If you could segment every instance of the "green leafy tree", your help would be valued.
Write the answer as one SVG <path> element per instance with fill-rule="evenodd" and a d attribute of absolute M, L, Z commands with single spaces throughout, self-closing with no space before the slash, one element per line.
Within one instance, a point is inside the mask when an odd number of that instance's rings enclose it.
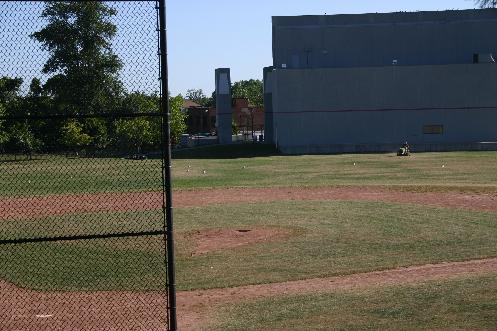
<path fill-rule="evenodd" d="M 108 120 L 100 118 L 88 118 L 80 121 L 83 127 L 83 131 L 89 135 L 92 139 L 90 146 L 93 150 L 101 150 L 107 148 L 111 143 L 112 138 L 109 128 L 111 124 Z"/>
<path fill-rule="evenodd" d="M 496 8 L 497 6 L 497 0 L 476 0 L 475 3 L 481 8 Z"/>
<path fill-rule="evenodd" d="M 263 107 L 263 84 L 261 80 L 256 80 L 253 79 L 249 80 L 243 80 L 236 82 L 232 85 L 232 98 L 246 98 L 250 105 L 257 107 Z"/>
<path fill-rule="evenodd" d="M 186 95 L 186 99 L 193 101 L 200 105 L 204 106 L 208 103 L 209 99 L 203 92 L 202 89 L 188 89 Z"/>
<path fill-rule="evenodd" d="M 139 154 L 143 147 L 148 145 L 151 146 L 155 145 L 158 146 L 160 141 L 160 119 L 156 118 L 143 117 L 139 117 L 134 119 L 119 120 L 114 124 L 115 140 L 115 144 L 120 147 L 131 148 L 135 148 Z M 122 111 L 133 114 L 140 113 L 157 113 L 160 109 L 160 98 L 156 95 L 148 95 L 144 93 L 136 92 L 124 96 Z"/>
<path fill-rule="evenodd" d="M 53 112 L 53 106 L 52 99 L 48 96 L 41 83 L 40 79 L 34 77 L 30 82 L 28 94 L 22 97 L 22 115 L 47 115 Z M 43 149 L 47 146 L 53 147 L 57 145 L 58 136 L 60 124 L 57 120 L 30 119 L 29 124 L 31 130 L 39 142 L 40 143 L 39 148 Z"/>
<path fill-rule="evenodd" d="M 146 118 L 142 117 L 138 117 L 130 120 L 128 119 L 121 119 L 116 122 L 116 134 L 118 138 L 120 145 L 123 145 L 128 148 L 136 148 L 136 153 L 141 153 L 143 146 L 148 145 L 152 145 L 154 142 L 154 137 L 156 136 L 153 131 L 154 127 L 150 120 Z"/>
<path fill-rule="evenodd" d="M 42 44 L 44 49 L 48 51 L 49 57 L 43 68 L 43 73 L 52 75 L 45 84 L 45 88 L 55 97 L 59 108 L 75 113 L 91 113 L 115 110 L 115 101 L 122 91 L 122 85 L 119 81 L 117 75 L 122 66 L 121 62 L 111 49 L 111 42 L 116 33 L 116 26 L 112 23 L 111 19 L 117 12 L 102 1 L 55 1 L 46 3 L 41 17 L 49 21 L 44 28 L 32 34 L 33 38 Z"/>
<path fill-rule="evenodd" d="M 26 123 L 22 123 L 18 122 L 11 126 L 9 130 L 9 142 L 11 147 L 17 152 L 21 152 L 29 156 L 30 160 L 32 157 L 32 153 L 38 150 L 40 146 L 40 142 L 35 136 L 31 130 L 30 126 Z"/>
<path fill-rule="evenodd" d="M 6 117 L 9 115 L 13 115 L 18 112 L 19 106 L 19 99 L 18 94 L 20 87 L 22 84 L 22 79 L 18 78 L 12 78 L 4 76 L 0 78 L 0 145 L 0 149 L 4 149 L 5 145 L 9 140 L 9 133 L 7 130 L 7 121 L 1 119 L 1 117 Z"/>
<path fill-rule="evenodd" d="M 91 135 L 84 133 L 82 125 L 78 122 L 74 120 L 70 120 L 62 127 L 61 134 L 60 143 L 69 149 L 75 152 L 80 149 L 88 146 L 92 141 Z"/>
<path fill-rule="evenodd" d="M 121 110 L 127 113 L 150 113 L 159 112 L 160 108 L 160 99 L 156 94 L 149 95 L 139 92 L 134 92 L 126 95 L 123 99 L 123 104 Z"/>
<path fill-rule="evenodd" d="M 171 97 L 169 101 L 170 103 L 170 118 L 171 136 L 172 144 L 176 144 L 179 142 L 180 136 L 186 132 L 187 128 L 186 119 L 187 121 L 187 113 L 182 112 L 183 100 L 182 94 L 175 97 Z"/>
<path fill-rule="evenodd" d="M 116 145 L 128 148 L 135 148 L 139 154 L 145 146 L 159 146 L 161 134 L 161 124 L 159 118 L 138 117 L 133 119 L 119 120 L 115 122 L 115 129 Z M 135 92 L 127 95 L 124 99 L 123 110 L 128 113 L 155 113 L 160 111 L 160 98 L 156 95 L 149 95 L 142 93 Z M 170 109 L 171 115 L 170 119 L 172 144 L 178 143 L 181 134 L 186 132 L 187 127 L 186 122 L 187 114 L 182 112 L 183 100 L 183 96 L 179 95 L 175 97 L 170 97 Z"/>
<path fill-rule="evenodd" d="M 5 120 L 1 120 L 3 119 L 1 118 L 6 116 L 6 111 L 5 107 L 1 102 L 0 104 L 0 151 L 3 150 L 5 144 L 8 140 L 8 134 L 6 130 L 5 124 Z"/>
<path fill-rule="evenodd" d="M 6 105 L 7 103 L 15 101 L 18 97 L 19 90 L 23 82 L 22 78 L 11 78 L 6 76 L 0 77 L 0 103 Z"/>
<path fill-rule="evenodd" d="M 34 97 L 38 97 L 42 96 L 43 92 L 44 92 L 43 89 L 40 79 L 35 77 L 36 78 L 33 78 L 30 84 L 29 93 L 30 96 Z"/>
<path fill-rule="evenodd" d="M 24 151 L 29 152 L 32 146 L 34 149 L 34 138 L 27 124 L 28 123 L 12 120 L 0 120 L 0 148 L 8 147 L 13 150 L 18 151 Z M 22 106 L 22 99 L 19 95 L 19 91 L 23 81 L 21 78 L 13 78 L 4 76 L 0 78 L 0 116 L 19 116 L 24 115 L 24 110 Z"/>
<path fill-rule="evenodd" d="M 24 115 L 23 110 L 22 104 L 22 99 L 19 95 L 19 91 L 23 81 L 21 78 L 12 78 L 4 76 L 0 78 L 0 105 L 2 105 L 4 116 L 17 116 Z"/>
<path fill-rule="evenodd" d="M 204 106 L 209 107 L 216 107 L 216 91 L 212 92 L 211 97 L 208 97 L 206 102 Z"/>

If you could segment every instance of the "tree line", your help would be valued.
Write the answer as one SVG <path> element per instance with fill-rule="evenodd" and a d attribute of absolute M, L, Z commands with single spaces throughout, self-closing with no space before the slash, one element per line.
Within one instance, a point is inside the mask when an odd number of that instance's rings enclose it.
<path fill-rule="evenodd" d="M 236 82 L 231 85 L 232 98 L 243 98 L 247 99 L 250 105 L 256 107 L 263 107 L 263 81 L 256 79 L 252 79 L 248 80 L 241 80 Z M 207 97 L 204 93 L 202 89 L 189 89 L 186 93 L 185 98 L 206 107 L 216 107 L 216 103 L 215 92 L 212 93 L 211 97 Z"/>
<path fill-rule="evenodd" d="M 76 102 L 66 102 L 67 106 L 50 91 L 50 79 L 43 85 L 38 78 L 32 78 L 27 93 L 21 94 L 21 87 L 23 83 L 22 78 L 0 77 L 0 152 L 24 153 L 62 151 L 95 151 L 111 148 L 115 150 L 135 150 L 139 152 L 145 148 L 154 149 L 159 147 L 161 140 L 161 123 L 159 118 L 144 117 L 122 118 L 123 114 L 156 113 L 160 111 L 160 99 L 158 95 L 139 92 L 128 93 L 124 89 L 113 96 L 113 100 L 94 107 L 78 106 Z M 246 98 L 252 106 L 262 107 L 263 103 L 262 80 L 243 80 L 232 84 L 233 98 Z M 173 143 L 178 142 L 180 135 L 186 131 L 186 113 L 182 112 L 183 100 L 182 94 L 169 99 L 171 112 L 171 132 Z M 186 98 L 208 107 L 215 107 L 215 92 L 211 98 L 206 97 L 201 89 L 191 89 L 187 91 Z M 75 119 L 73 115 L 93 114 L 109 114 L 114 116 L 106 116 Z M 39 116 L 62 115 L 66 114 L 70 118 L 38 119 Z"/>
<path fill-rule="evenodd" d="M 161 143 L 161 119 L 157 117 L 122 117 L 126 114 L 155 113 L 160 112 L 160 97 L 153 93 L 127 91 L 119 77 L 123 65 L 120 58 L 112 51 L 112 41 L 118 31 L 111 19 L 118 13 L 104 2 L 96 1 L 60 1 L 45 3 L 41 16 L 48 22 L 42 29 L 31 34 L 31 38 L 39 43 L 49 56 L 41 71 L 49 78 L 43 83 L 37 77 L 25 83 L 21 77 L 0 76 L 0 152 L 15 153 L 77 151 L 95 152 L 106 149 L 136 151 L 157 149 Z M 243 97 L 248 99 L 250 104 L 259 107 L 263 104 L 262 80 L 245 80 L 232 84 L 233 98 Z M 170 97 L 172 143 L 178 142 L 180 135 L 186 131 L 186 113 L 182 112 L 183 96 Z M 189 90 L 186 95 L 187 99 L 193 100 L 204 106 L 215 107 L 215 93 L 208 99 L 201 90 Z M 29 82 L 29 91 L 21 87 Z M 46 119 L 52 115 L 63 115 L 55 118 Z"/>
<path fill-rule="evenodd" d="M 117 31 L 111 19 L 118 13 L 104 2 L 92 1 L 84 2 L 63 1 L 46 3 L 41 16 L 48 21 L 46 26 L 31 35 L 50 56 L 42 69 L 42 73 L 50 76 L 44 84 L 37 78 L 32 78 L 27 92 L 20 91 L 24 81 L 17 77 L 0 77 L 0 151 L 31 153 L 37 151 L 43 152 L 67 150 L 97 151 L 109 148 L 118 149 L 135 149 L 139 151 L 145 148 L 153 149 L 159 147 L 161 140 L 161 119 L 157 117 L 122 117 L 126 114 L 155 113 L 160 112 L 160 98 L 156 93 L 134 92 L 127 91 L 119 77 L 119 73 L 122 68 L 122 62 L 112 49 L 111 42 Z M 186 128 L 185 115 L 181 111 L 183 100 L 182 96 L 170 97 L 172 140 L 177 141 Z M 47 115 L 67 115 L 67 118 L 61 117 L 46 119 Z"/>
<path fill-rule="evenodd" d="M 95 113 L 96 117 L 80 118 L 76 115 L 88 114 L 80 111 L 71 112 L 66 108 L 61 109 L 62 105 L 48 93 L 36 77 L 30 83 L 29 91 L 25 94 L 20 94 L 20 89 L 23 82 L 21 78 L 0 77 L 0 152 L 15 153 L 23 152 L 27 153 L 40 152 L 79 151 L 94 152 L 105 149 L 122 150 L 132 150 L 139 152 L 144 148 L 157 149 L 161 142 L 161 119 L 157 117 L 140 116 L 134 117 L 126 117 L 131 114 L 150 113 L 158 113 L 160 109 L 160 97 L 156 94 L 148 94 L 140 92 L 123 93 L 116 96 L 105 113 Z M 178 141 L 181 134 L 186 130 L 185 115 L 181 111 L 183 99 L 180 95 L 170 98 L 172 137 L 174 143 Z M 67 118 L 59 117 L 60 114 L 72 115 Z"/>

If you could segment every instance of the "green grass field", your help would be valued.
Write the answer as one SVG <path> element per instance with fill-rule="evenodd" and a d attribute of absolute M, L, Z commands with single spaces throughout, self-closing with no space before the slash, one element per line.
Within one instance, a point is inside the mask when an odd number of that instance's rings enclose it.
<path fill-rule="evenodd" d="M 282 202 L 228 205 L 197 208 L 178 208 L 176 212 L 178 289 L 185 290 L 225 287 L 340 275 L 447 261 L 459 261 L 497 256 L 497 220 L 495 214 L 490 213 L 375 202 Z M 156 274 L 160 281 L 162 266 L 160 240 L 146 239 L 122 239 L 87 242 L 36 244 L 2 247 L 0 251 L 1 264 L 0 275 L 22 286 L 44 290 L 50 289 L 73 290 L 96 288 L 103 290 L 118 289 L 125 283 L 131 288 L 144 290 L 157 288 L 163 284 L 138 275 Z M 186 240 L 188 233 L 210 229 L 248 229 L 262 227 L 281 228 L 288 229 L 291 236 L 286 239 L 193 256 L 194 242 Z M 63 229 L 73 234 L 75 229 L 88 230 L 99 228 L 106 232 L 127 229 L 141 230 L 144 225 L 135 221 L 132 213 L 100 214 L 90 220 L 99 226 L 88 227 L 88 215 L 77 217 L 64 216 L 48 218 L 36 221 L 17 222 L 10 224 L 12 231 L 29 234 L 44 229 L 53 229 L 57 235 L 64 235 Z M 66 283 L 64 279 L 69 272 L 81 276 L 77 282 Z M 127 272 L 104 273 L 108 270 L 128 270 L 131 263 L 135 276 L 131 277 Z M 114 220 L 128 221 L 116 224 Z"/>
<path fill-rule="evenodd" d="M 497 193 L 497 152 L 456 152 L 454 153 L 428 153 L 414 154 L 408 158 L 400 158 L 392 154 L 328 155 L 302 156 L 285 156 L 273 155 L 254 157 L 210 159 L 206 158 L 178 158 L 173 161 L 174 190 L 202 188 L 300 186 L 367 185 L 377 185 L 406 190 L 467 190 Z M 87 193 L 115 191 L 141 191 L 160 190 L 160 161 L 156 160 L 139 161 L 123 159 L 68 158 L 60 157 L 41 157 L 32 161 L 0 162 L 0 196 L 61 194 L 70 193 Z"/>
<path fill-rule="evenodd" d="M 497 323 L 497 273 L 473 278 L 442 281 L 432 281 L 419 284 L 340 292 L 325 295 L 289 296 L 253 301 L 245 304 L 224 306 L 217 315 L 215 321 L 205 327 L 205 330 L 282 330 L 444 330 L 495 330 Z"/>
<path fill-rule="evenodd" d="M 177 284 L 179 290 L 219 288 L 350 274 L 415 265 L 497 257 L 497 213 L 396 203 L 353 201 L 276 201 L 257 203 L 244 203 L 175 209 Z M 216 159 L 203 155 L 181 155 L 173 161 L 174 190 L 244 187 L 268 187 L 379 186 L 390 189 L 423 192 L 449 191 L 497 195 L 497 152 L 424 153 L 401 159 L 390 154 L 291 156 L 274 155 L 269 151 L 231 156 L 221 149 Z M 279 297 L 225 307 L 214 322 L 213 328 L 227 330 L 251 329 L 278 330 L 294 329 L 325 330 L 330 325 L 337 325 L 336 329 L 471 329 L 486 330 L 497 324 L 496 278 L 492 275 L 475 278 L 345 292 L 331 295 Z M 85 242 L 53 243 L 0 246 L 0 277 L 25 288 L 40 290 L 155 290 L 163 288 L 165 276 L 162 237 L 135 239 L 94 240 Z M 0 198 L 56 194 L 144 191 L 160 191 L 160 162 L 156 160 L 135 161 L 122 159 L 75 159 L 60 157 L 42 157 L 32 161 L 0 162 Z M 9 239 L 24 236 L 54 236 L 121 231 L 160 230 L 161 211 L 143 212 L 107 212 L 43 217 L 39 219 L 2 220 L 1 239 Z M 192 233 L 213 229 L 252 229 L 256 228 L 284 229 L 289 234 L 287 238 L 195 255 L 195 242 L 189 239 Z"/>

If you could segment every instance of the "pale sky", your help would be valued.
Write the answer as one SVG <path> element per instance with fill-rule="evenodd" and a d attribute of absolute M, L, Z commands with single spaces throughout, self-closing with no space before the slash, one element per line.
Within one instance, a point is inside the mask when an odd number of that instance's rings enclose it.
<path fill-rule="evenodd" d="M 214 89 L 214 69 L 222 67 L 231 68 L 231 80 L 262 79 L 262 68 L 272 64 L 272 16 L 288 16 L 405 11 L 419 11 L 475 8 L 474 0 L 299 0 L 167 0 L 168 49 L 170 89 L 171 95 L 184 94 L 189 88 L 202 89 L 208 97 Z M 118 13 L 114 20 L 118 28 L 118 34 L 113 41 L 113 49 L 123 62 L 121 78 L 130 91 L 137 90 L 151 92 L 158 90 L 156 23 L 155 2 L 130 2 L 109 2 L 110 6 L 116 8 Z M 10 2 L 2 1 L 0 5 L 0 75 L 24 78 L 26 91 L 32 78 L 37 77 L 44 81 L 49 77 L 40 72 L 48 57 L 48 53 L 41 49 L 41 45 L 28 36 L 46 25 L 46 21 L 39 18 L 43 7 L 42 2 Z"/>
<path fill-rule="evenodd" d="M 230 67 L 232 82 L 244 79 L 262 79 L 262 68 L 272 64 L 271 43 L 271 16 L 285 16 L 356 13 L 461 9 L 475 8 L 473 0 L 361 0 L 251 0 L 247 1 L 237 0 L 167 0 L 169 72 L 171 94 L 185 93 L 189 88 L 201 88 L 208 97 L 214 89 L 214 68 Z"/>

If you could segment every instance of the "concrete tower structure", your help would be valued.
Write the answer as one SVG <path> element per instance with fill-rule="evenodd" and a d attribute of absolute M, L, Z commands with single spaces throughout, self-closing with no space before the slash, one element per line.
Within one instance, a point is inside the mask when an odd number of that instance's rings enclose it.
<path fill-rule="evenodd" d="M 216 105 L 217 110 L 216 115 L 217 132 L 220 145 L 221 144 L 232 144 L 232 104 L 231 91 L 230 68 L 220 68 L 215 70 Z"/>

